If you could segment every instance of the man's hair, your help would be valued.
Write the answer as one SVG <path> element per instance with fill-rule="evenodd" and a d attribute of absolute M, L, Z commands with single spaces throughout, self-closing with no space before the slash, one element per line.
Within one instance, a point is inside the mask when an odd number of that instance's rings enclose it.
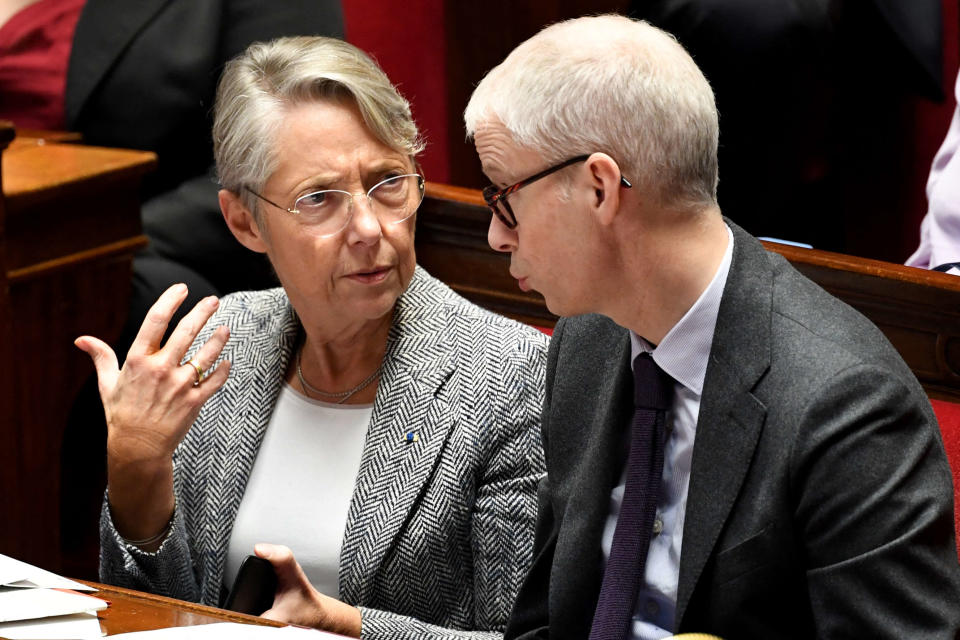
<path fill-rule="evenodd" d="M 626 178 L 657 195 L 664 206 L 693 207 L 716 204 L 718 127 L 718 115 L 712 90 L 699 68 L 673 36 L 646 23 L 613 14 L 569 20 L 548 27 L 516 48 L 502 63 L 490 71 L 476 88 L 464 113 L 468 136 L 473 136 L 480 124 L 500 121 L 518 145 L 541 154 L 547 166 L 577 155 L 603 151 L 616 160 Z"/>
<path fill-rule="evenodd" d="M 255 216 L 258 210 L 256 199 L 243 186 L 259 192 L 279 164 L 273 138 L 289 108 L 312 102 L 355 103 L 372 135 L 385 145 L 412 158 L 422 151 L 424 145 L 412 118 L 409 105 L 373 60 L 361 50 L 341 40 L 323 37 L 288 37 L 250 45 L 241 55 L 227 63 L 218 85 L 214 113 L 213 139 L 218 178 L 222 187 L 236 193 Z"/>

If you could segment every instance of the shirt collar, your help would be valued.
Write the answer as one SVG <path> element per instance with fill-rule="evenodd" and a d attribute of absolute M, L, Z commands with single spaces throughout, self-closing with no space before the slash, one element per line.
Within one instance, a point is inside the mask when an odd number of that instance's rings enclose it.
<path fill-rule="evenodd" d="M 732 260 L 734 237 L 728 226 L 728 246 L 712 280 L 693 305 L 671 329 L 656 348 L 643 338 L 631 330 L 631 363 L 641 352 L 652 352 L 652 357 L 659 367 L 674 379 L 695 393 L 701 395 L 720 303 Z"/>

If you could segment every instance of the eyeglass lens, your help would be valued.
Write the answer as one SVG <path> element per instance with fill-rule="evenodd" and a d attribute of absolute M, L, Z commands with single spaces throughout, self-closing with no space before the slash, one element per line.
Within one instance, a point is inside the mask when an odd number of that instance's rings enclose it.
<path fill-rule="evenodd" d="M 404 221 L 415 212 L 423 198 L 424 192 L 424 179 L 416 173 L 388 178 L 373 186 L 365 195 L 368 204 L 379 219 L 395 223 Z M 294 208 L 301 222 L 320 234 L 332 234 L 338 232 L 347 225 L 352 215 L 355 196 L 347 191 L 337 190 L 323 190 L 304 195 L 297 199 Z"/>
<path fill-rule="evenodd" d="M 495 186 L 491 185 L 484 188 L 482 192 L 484 198 L 493 214 L 505 225 L 509 228 L 514 228 L 516 224 L 509 206 L 503 198 L 497 198 L 491 205 L 490 203 L 499 192 Z"/>

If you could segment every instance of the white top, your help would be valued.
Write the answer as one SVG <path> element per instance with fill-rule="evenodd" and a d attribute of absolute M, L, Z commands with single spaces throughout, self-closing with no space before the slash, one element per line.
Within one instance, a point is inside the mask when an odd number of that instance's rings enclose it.
<path fill-rule="evenodd" d="M 229 545 L 223 583 L 230 589 L 243 558 L 254 553 L 254 544 L 264 542 L 289 546 L 315 589 L 329 596 L 339 597 L 338 570 L 343 535 L 373 405 L 342 405 L 325 403 L 306 397 L 285 382 L 282 388 L 258 453 L 236 517 Z"/>
<path fill-rule="evenodd" d="M 645 575 L 638 594 L 631 630 L 633 640 L 657 640 L 671 636 L 674 625 L 683 530 L 696 429 L 705 375 L 722 295 L 731 263 L 734 239 L 728 227 L 728 245 L 724 256 L 711 282 L 693 305 L 655 348 L 631 330 L 632 361 L 642 352 L 650 352 L 657 365 L 674 379 L 673 399 L 666 415 L 668 438 L 665 445 L 663 473 L 656 519 L 645 566 Z M 608 560 L 625 487 L 626 471 L 624 467 L 620 482 L 611 492 L 610 507 L 601 542 L 604 562 Z"/>

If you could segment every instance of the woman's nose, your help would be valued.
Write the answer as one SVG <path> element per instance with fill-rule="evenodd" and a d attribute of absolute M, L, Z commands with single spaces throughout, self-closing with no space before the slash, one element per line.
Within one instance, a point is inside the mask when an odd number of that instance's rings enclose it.
<path fill-rule="evenodd" d="M 367 244 L 372 244 L 379 240 L 382 236 L 381 222 L 377 214 L 375 202 L 363 194 L 353 196 L 353 207 L 351 225 L 351 233 L 355 235 L 355 241 Z"/>

